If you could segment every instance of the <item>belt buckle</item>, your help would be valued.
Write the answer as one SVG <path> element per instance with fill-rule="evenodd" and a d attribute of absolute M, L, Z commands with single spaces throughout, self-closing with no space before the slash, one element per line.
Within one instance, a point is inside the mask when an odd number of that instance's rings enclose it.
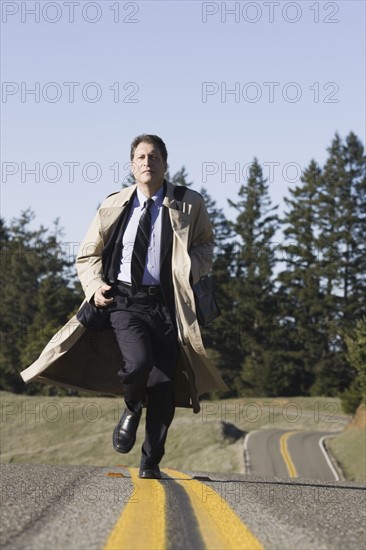
<path fill-rule="evenodd" d="M 158 288 L 155 286 L 149 286 L 147 290 L 148 290 L 148 295 L 153 296 L 158 294 Z"/>

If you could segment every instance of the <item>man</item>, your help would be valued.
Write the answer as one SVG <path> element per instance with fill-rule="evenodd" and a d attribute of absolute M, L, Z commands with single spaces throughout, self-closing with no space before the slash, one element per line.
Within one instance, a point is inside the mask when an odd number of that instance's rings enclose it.
<path fill-rule="evenodd" d="M 163 178 L 167 168 L 167 152 L 164 142 L 157 136 L 143 134 L 131 143 L 131 162 L 136 184 L 111 195 L 101 205 L 81 245 L 77 260 L 77 270 L 87 300 L 99 308 L 108 308 L 112 330 L 106 330 L 97 335 L 84 327 L 74 317 L 58 332 L 33 365 L 20 374 L 26 382 L 33 380 L 50 382 L 107 393 L 124 393 L 126 407 L 113 434 L 113 446 L 119 452 L 128 453 L 134 445 L 142 407 L 146 405 L 146 426 L 140 469 L 140 478 L 161 478 L 159 464 L 163 455 L 168 430 L 174 415 L 175 406 L 191 406 L 195 412 L 199 412 L 198 395 L 213 389 L 227 389 L 218 372 L 208 361 L 203 345 L 195 311 L 194 297 L 191 286 L 211 269 L 213 237 L 210 221 L 201 195 L 187 188 L 182 201 L 174 196 L 174 186 Z"/>

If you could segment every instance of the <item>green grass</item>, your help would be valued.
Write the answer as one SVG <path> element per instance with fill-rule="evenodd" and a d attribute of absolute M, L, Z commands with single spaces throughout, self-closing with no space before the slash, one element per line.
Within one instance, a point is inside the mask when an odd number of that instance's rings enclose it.
<path fill-rule="evenodd" d="M 366 483 L 366 433 L 364 429 L 351 428 L 345 431 L 328 441 L 327 447 L 335 458 L 340 466 L 347 480 L 356 481 L 362 483 Z"/>
<path fill-rule="evenodd" d="M 123 399 L 95 397 L 65 397 L 27 396 L 1 392 L 1 445 L 0 462 L 91 465 L 114 466 L 120 464 L 128 466 L 138 466 L 144 433 L 144 415 L 140 424 L 134 449 L 127 455 L 117 454 L 112 447 L 112 432 L 123 410 Z M 340 400 L 333 398 L 272 398 L 250 399 L 246 398 L 201 402 L 202 412 L 195 416 L 190 409 L 177 409 L 168 437 L 165 456 L 161 467 L 173 467 L 188 470 L 227 472 L 243 472 L 242 436 L 247 432 L 261 428 L 271 429 L 340 431 L 348 422 L 350 417 L 340 414 Z M 222 430 L 223 422 L 235 425 L 242 433 L 238 440 L 225 438 Z"/>

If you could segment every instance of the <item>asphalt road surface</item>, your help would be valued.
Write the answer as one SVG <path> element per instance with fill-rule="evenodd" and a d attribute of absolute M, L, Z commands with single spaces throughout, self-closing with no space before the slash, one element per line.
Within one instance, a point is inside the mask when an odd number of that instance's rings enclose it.
<path fill-rule="evenodd" d="M 254 474 L 239 474 L 233 475 L 196 472 L 179 472 L 165 468 L 163 481 L 138 479 L 136 469 L 121 467 L 104 467 L 2 464 L 1 469 L 2 487 L 1 550 L 18 550 L 139 549 L 213 549 L 219 548 L 291 550 L 331 549 L 336 550 L 363 550 L 365 546 L 365 488 L 358 484 L 341 481 L 319 481 L 308 479 L 287 479 L 274 476 L 258 476 Z"/>
<path fill-rule="evenodd" d="M 339 481 L 339 474 L 332 463 L 324 446 L 324 439 L 335 433 L 322 432 L 271 430 L 259 430 L 250 433 L 245 440 L 246 472 L 258 475 L 263 475 L 312 479 L 322 481 Z"/>

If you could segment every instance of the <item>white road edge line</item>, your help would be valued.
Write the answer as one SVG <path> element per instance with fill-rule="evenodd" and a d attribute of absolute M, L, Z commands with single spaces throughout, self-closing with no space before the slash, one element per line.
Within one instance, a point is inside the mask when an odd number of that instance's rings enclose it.
<path fill-rule="evenodd" d="M 259 431 L 260 430 L 256 430 L 248 432 L 244 438 L 243 446 L 244 466 L 244 473 L 246 474 L 250 474 L 251 472 L 250 458 L 249 453 L 248 446 L 248 442 L 251 435 Z"/>
<path fill-rule="evenodd" d="M 328 436 L 322 436 L 319 441 L 319 446 L 331 471 L 335 478 L 335 482 L 340 480 L 340 478 L 329 457 L 324 444 L 325 439 L 329 437 L 333 437 L 335 436 L 331 436 L 327 435 Z"/>

